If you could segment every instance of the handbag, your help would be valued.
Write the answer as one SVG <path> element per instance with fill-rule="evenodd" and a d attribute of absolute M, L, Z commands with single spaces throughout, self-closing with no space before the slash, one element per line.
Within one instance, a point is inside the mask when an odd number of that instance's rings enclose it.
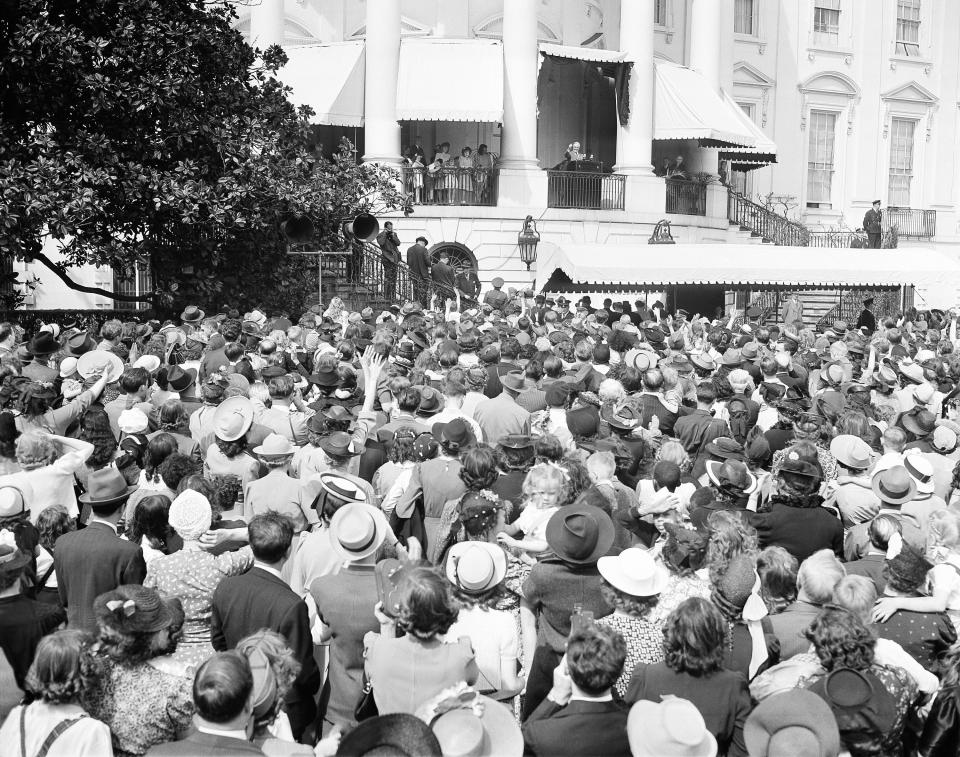
<path fill-rule="evenodd" d="M 354 711 L 354 719 L 359 722 L 375 717 L 379 715 L 378 708 L 374 697 L 373 686 L 367 677 L 366 672 L 364 672 L 362 682 L 362 689 L 361 694 Z"/>

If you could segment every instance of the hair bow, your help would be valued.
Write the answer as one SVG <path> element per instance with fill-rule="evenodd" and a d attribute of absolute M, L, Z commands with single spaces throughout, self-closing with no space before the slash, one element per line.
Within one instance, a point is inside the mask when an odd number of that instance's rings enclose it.
<path fill-rule="evenodd" d="M 131 617 L 136 611 L 136 604 L 131 598 L 124 601 L 118 600 L 111 600 L 106 602 L 106 608 L 111 612 L 115 614 L 119 614 L 118 611 L 125 617 Z"/>
<path fill-rule="evenodd" d="M 755 570 L 755 581 L 750 594 L 742 611 L 742 617 L 748 628 L 751 638 L 751 659 L 749 665 L 749 671 L 751 679 L 755 676 L 760 667 L 767 657 L 767 648 L 761 624 L 762 618 L 769 614 L 761 596 L 761 580 Z"/>

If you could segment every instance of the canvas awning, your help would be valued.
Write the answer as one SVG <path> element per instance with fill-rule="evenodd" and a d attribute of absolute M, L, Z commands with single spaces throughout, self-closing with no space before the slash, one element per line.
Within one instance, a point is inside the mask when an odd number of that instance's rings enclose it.
<path fill-rule="evenodd" d="M 291 47 L 287 49 L 288 62 L 277 74 L 278 79 L 293 89 L 291 100 L 296 106 L 309 105 L 315 113 L 310 122 L 317 124 L 360 127 L 364 123 L 364 41 L 354 41 L 338 44 Z"/>
<path fill-rule="evenodd" d="M 560 270 L 572 284 L 583 286 L 619 285 L 639 288 L 666 285 L 706 284 L 737 285 L 862 287 L 911 285 L 931 288 L 944 280 L 956 280 L 960 275 L 960 263 L 934 249 L 919 247 L 897 250 L 896 254 L 879 255 L 876 250 L 748 245 L 681 244 L 666 246 L 615 244 L 546 245 L 537 263 L 537 280 L 547 282 Z"/>
<path fill-rule="evenodd" d="M 549 43 L 539 43 L 539 50 L 541 55 L 599 63 L 622 63 L 628 61 L 626 53 L 618 51 L 574 46 L 566 46 Z"/>
<path fill-rule="evenodd" d="M 603 75 L 614 79 L 614 84 L 618 119 L 621 126 L 626 126 L 629 120 L 629 78 L 633 64 L 624 52 L 585 47 L 559 45 L 548 43 L 540 43 L 538 62 L 538 104 L 543 92 L 542 82 L 544 78 L 549 79 L 553 59 L 574 60 L 589 64 L 599 69 Z"/>
<path fill-rule="evenodd" d="M 746 147 L 721 149 L 719 155 L 720 160 L 729 160 L 735 170 L 746 171 L 754 169 L 777 162 L 776 155 L 777 151 L 776 144 L 767 136 L 763 132 L 737 104 L 728 93 L 724 92 L 724 101 L 737 112 L 746 129 L 750 130 L 756 141 L 756 146 L 751 148 Z"/>
<path fill-rule="evenodd" d="M 503 115 L 503 63 L 502 44 L 499 40 L 477 39 L 473 40 L 425 38 L 401 40 L 396 109 L 398 120 L 500 122 Z"/>
<path fill-rule="evenodd" d="M 741 110 L 736 106 L 731 107 L 710 85 L 699 72 L 670 62 L 658 60 L 655 64 L 656 78 L 654 113 L 654 140 L 682 140 L 697 139 L 702 147 L 755 147 L 757 143 L 756 137 L 737 114 Z"/>

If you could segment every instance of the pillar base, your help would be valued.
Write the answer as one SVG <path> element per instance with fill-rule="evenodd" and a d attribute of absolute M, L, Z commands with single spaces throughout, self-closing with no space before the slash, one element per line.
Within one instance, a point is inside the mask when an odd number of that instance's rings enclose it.
<path fill-rule="evenodd" d="M 708 184 L 706 188 L 706 216 L 709 218 L 726 218 L 727 214 L 728 194 L 727 187 L 718 181 L 713 183 Z"/>
<path fill-rule="evenodd" d="M 532 212 L 534 209 L 547 207 L 548 185 L 547 172 L 538 168 L 526 169 L 505 168 L 501 166 L 499 170 L 498 187 L 498 207 L 510 207 L 528 209 Z"/>
<path fill-rule="evenodd" d="M 654 176 L 652 172 L 646 175 L 637 173 L 633 174 L 627 173 L 625 183 L 625 211 L 630 212 L 655 213 L 665 213 L 666 184 L 662 178 Z M 616 173 L 624 173 L 617 169 Z"/>

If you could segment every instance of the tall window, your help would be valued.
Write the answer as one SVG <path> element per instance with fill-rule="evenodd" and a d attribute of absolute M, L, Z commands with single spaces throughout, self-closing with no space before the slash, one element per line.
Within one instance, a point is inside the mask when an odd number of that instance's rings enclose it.
<path fill-rule="evenodd" d="M 809 125 L 810 134 L 809 141 L 807 187 L 806 207 L 830 207 L 832 192 L 832 180 L 834 169 L 834 154 L 837 113 L 817 110 L 810 112 Z"/>
<path fill-rule="evenodd" d="M 654 17 L 655 25 L 662 26 L 666 26 L 667 22 L 667 0 L 655 0 L 654 7 Z"/>
<path fill-rule="evenodd" d="M 751 199 L 753 195 L 753 171 L 731 170 L 730 183 L 734 190 L 745 197 Z M 738 102 L 737 104 L 751 121 L 755 122 L 755 113 L 756 107 L 755 103 L 748 103 Z"/>
<path fill-rule="evenodd" d="M 755 11 L 756 0 L 736 0 L 735 5 L 734 31 L 738 34 L 752 36 L 756 36 L 756 28 L 754 15 Z"/>
<path fill-rule="evenodd" d="M 115 293 L 126 295 L 144 295 L 153 291 L 153 280 L 149 264 L 143 263 L 137 263 L 135 275 L 124 275 L 114 270 L 113 279 L 113 288 Z M 114 310 L 136 310 L 148 308 L 151 303 L 145 302 L 137 302 L 114 300 Z"/>
<path fill-rule="evenodd" d="M 909 56 L 920 56 L 919 45 L 920 7 L 922 0 L 897 0 L 896 49 L 897 54 Z"/>
<path fill-rule="evenodd" d="M 814 0 L 814 25 L 815 41 L 832 45 L 836 45 L 839 39 L 840 9 L 840 0 Z"/>
<path fill-rule="evenodd" d="M 909 207 L 913 170 L 913 150 L 916 121 L 909 119 L 893 118 L 891 123 L 890 158 L 888 189 L 888 205 L 898 207 Z"/>

